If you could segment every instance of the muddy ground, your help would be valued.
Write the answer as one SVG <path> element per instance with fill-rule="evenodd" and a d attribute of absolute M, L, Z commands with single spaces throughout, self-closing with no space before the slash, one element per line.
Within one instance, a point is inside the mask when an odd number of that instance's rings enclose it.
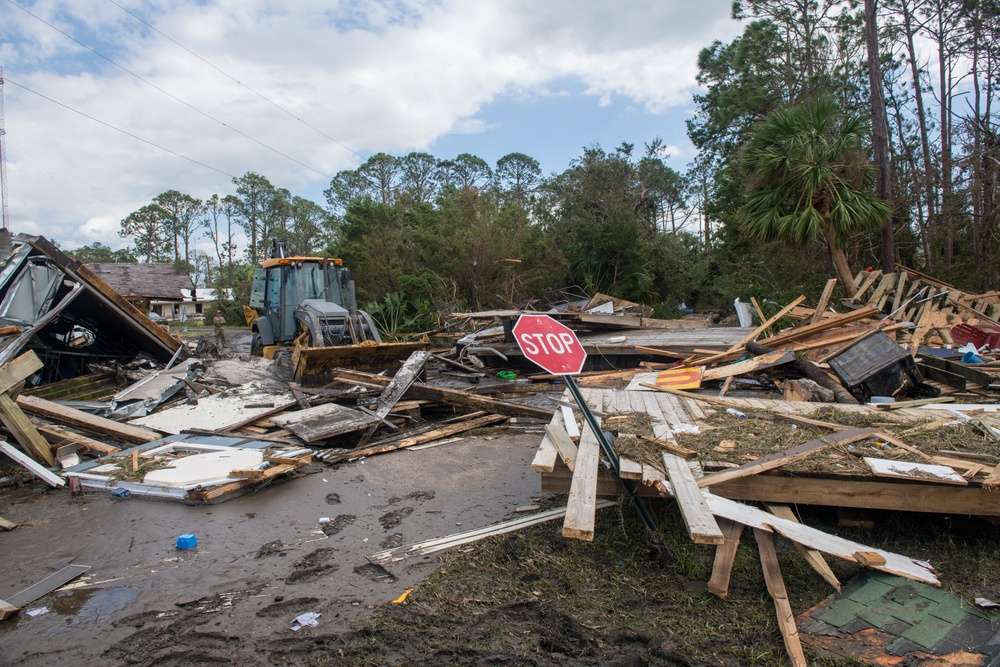
<path fill-rule="evenodd" d="M 65 490 L 47 491 L 39 484 L 0 491 L 0 516 L 24 525 L 0 536 L 4 555 L 0 568 L 0 598 L 5 598 L 73 562 L 92 566 L 76 589 L 46 596 L 26 608 L 46 608 L 49 612 L 33 617 L 23 614 L 0 625 L 0 665 L 68 665 L 273 664 L 266 647 L 275 642 L 310 641 L 310 635 L 346 632 L 373 608 L 418 585 L 436 566 L 431 558 L 409 560 L 386 570 L 368 563 L 366 556 L 386 548 L 481 527 L 512 516 L 514 509 L 538 501 L 538 478 L 528 469 L 540 435 L 469 436 L 462 441 L 419 451 L 402 451 L 338 467 L 317 466 L 315 472 L 215 506 L 195 507 L 91 492 L 74 499 Z M 309 611 L 321 612 L 319 627 L 290 631 L 292 618 Z M 199 546 L 187 552 L 174 548 L 178 535 L 195 533 Z"/>

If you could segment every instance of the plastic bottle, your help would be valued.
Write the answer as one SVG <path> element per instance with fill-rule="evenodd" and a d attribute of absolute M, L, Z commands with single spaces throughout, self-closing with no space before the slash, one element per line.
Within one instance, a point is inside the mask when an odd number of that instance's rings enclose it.
<path fill-rule="evenodd" d="M 746 414 L 734 408 L 726 408 L 726 413 L 736 417 L 740 419 L 746 419 Z"/>

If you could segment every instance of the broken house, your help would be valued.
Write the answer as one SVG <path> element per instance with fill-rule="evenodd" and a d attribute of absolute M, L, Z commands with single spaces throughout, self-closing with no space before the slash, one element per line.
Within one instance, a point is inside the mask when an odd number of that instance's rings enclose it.
<path fill-rule="evenodd" d="M 177 271 L 173 264 L 157 263 L 93 263 L 86 266 L 134 306 L 144 312 L 154 312 L 168 319 L 176 319 L 181 312 L 182 305 L 189 305 L 188 315 L 201 314 L 201 304 L 195 299 L 186 299 L 185 295 L 194 292 L 194 286 L 189 273 Z"/>
<path fill-rule="evenodd" d="M 122 296 L 90 268 L 68 257 L 44 237 L 22 235 L 15 237 L 11 256 L 0 259 L 0 364 L 5 364 L 26 350 L 34 350 L 45 366 L 33 383 L 48 383 L 89 373 L 88 364 L 97 362 L 128 361 L 143 353 L 164 361 L 173 357 L 181 343 L 150 321 L 146 314 Z"/>

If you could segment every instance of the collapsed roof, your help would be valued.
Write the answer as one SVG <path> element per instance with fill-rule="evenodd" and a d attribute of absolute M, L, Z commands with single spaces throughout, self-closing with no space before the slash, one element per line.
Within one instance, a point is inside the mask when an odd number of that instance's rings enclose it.
<path fill-rule="evenodd" d="M 89 372 L 87 365 L 95 362 L 128 361 L 143 352 L 164 362 L 174 356 L 182 344 L 131 304 L 96 274 L 78 261 L 70 258 L 44 237 L 21 234 L 14 238 L 11 255 L 0 259 L 0 364 L 8 362 L 25 349 L 34 349 L 44 364 L 42 382 L 51 382 Z"/>

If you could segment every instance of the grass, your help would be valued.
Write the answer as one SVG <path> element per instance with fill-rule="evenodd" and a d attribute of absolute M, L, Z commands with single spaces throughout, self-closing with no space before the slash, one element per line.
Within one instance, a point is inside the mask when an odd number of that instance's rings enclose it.
<path fill-rule="evenodd" d="M 728 599 L 721 600 L 704 591 L 711 572 L 715 549 L 690 543 L 674 503 L 666 501 L 653 504 L 654 515 L 677 561 L 652 560 L 647 550 L 644 529 L 627 506 L 599 511 L 594 543 L 563 539 L 558 521 L 486 540 L 439 556 L 440 570 L 428 577 L 402 605 L 383 605 L 351 635 L 336 638 L 336 647 L 319 642 L 304 664 L 324 665 L 331 651 L 343 651 L 342 665 L 536 665 L 614 664 L 685 665 L 788 665 L 775 617 L 774 605 L 766 590 L 752 533 L 745 532 L 737 555 Z M 930 560 L 939 568 L 946 588 L 970 601 L 979 596 L 997 598 L 1000 591 L 1000 530 L 983 522 L 879 512 L 877 532 L 837 528 L 831 511 L 810 509 L 804 518 L 808 524 L 871 545 Z M 793 611 L 798 614 L 821 602 L 833 590 L 804 563 L 788 541 L 777 539 L 779 558 Z M 862 570 L 857 564 L 828 558 L 843 583 Z M 811 665 L 844 667 L 861 663 L 820 657 L 806 648 Z"/>

